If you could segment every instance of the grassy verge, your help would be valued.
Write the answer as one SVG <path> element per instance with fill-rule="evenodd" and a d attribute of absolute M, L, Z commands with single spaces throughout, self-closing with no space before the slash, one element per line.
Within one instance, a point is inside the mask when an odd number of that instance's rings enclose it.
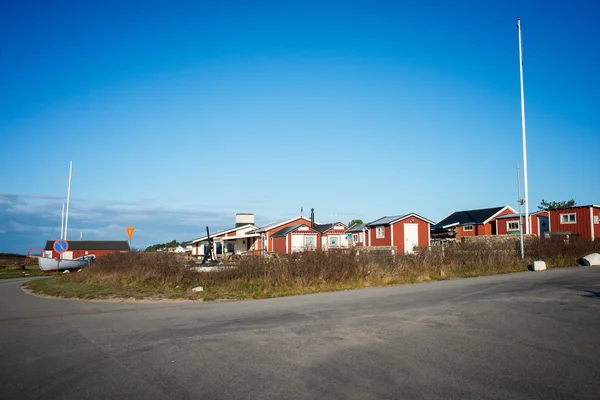
<path fill-rule="evenodd" d="M 37 265 L 29 265 L 24 268 L 26 269 L 16 268 L 8 268 L 0 269 L 0 279 L 20 278 L 34 276 L 38 276 L 42 274 L 42 272 Z"/>
<path fill-rule="evenodd" d="M 531 255 L 523 261 L 519 256 L 517 241 L 489 244 L 464 244 L 441 248 L 422 249 L 411 255 L 393 255 L 388 252 L 364 252 L 358 253 L 354 250 L 322 251 L 303 252 L 277 258 L 246 257 L 237 263 L 234 268 L 210 272 L 196 272 L 189 268 L 193 265 L 190 261 L 172 254 L 135 252 L 111 254 L 101 258 L 92 266 L 77 273 L 63 274 L 48 279 L 29 282 L 28 287 L 34 292 L 53 296 L 88 299 L 133 298 L 201 299 L 206 300 L 233 299 L 255 299 L 399 284 L 481 276 L 524 271 L 533 260 L 542 259 L 551 267 L 566 267 L 576 265 L 579 258 L 586 254 L 600 251 L 600 241 L 535 241 L 526 244 L 526 254 Z M 191 289 L 200 285 L 205 290 L 196 293 Z"/>

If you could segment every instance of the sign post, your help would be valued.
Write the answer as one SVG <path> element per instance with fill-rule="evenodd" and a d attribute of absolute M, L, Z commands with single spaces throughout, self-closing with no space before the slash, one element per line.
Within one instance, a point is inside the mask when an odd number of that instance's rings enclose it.
<path fill-rule="evenodd" d="M 59 257 L 57 261 L 57 268 L 56 272 L 58 275 L 60 265 L 60 261 L 62 258 L 62 254 L 69 249 L 68 241 L 64 239 L 58 239 L 60 240 L 56 240 L 53 244 L 53 248 L 59 255 Z"/>
<path fill-rule="evenodd" d="M 131 251 L 131 239 L 135 229 L 134 227 L 126 227 L 126 231 L 128 236 L 130 248 Z"/>

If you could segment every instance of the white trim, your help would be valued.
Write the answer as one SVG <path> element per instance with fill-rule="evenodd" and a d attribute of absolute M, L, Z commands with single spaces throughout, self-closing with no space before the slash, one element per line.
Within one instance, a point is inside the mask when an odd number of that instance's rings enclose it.
<path fill-rule="evenodd" d="M 507 233 L 509 232 L 513 232 L 517 231 L 518 233 L 519 229 L 520 225 L 521 225 L 519 220 L 515 221 L 506 221 L 506 229 Z M 517 228 L 516 229 L 512 229 L 508 226 L 512 223 L 516 223 L 517 224 Z"/>
<path fill-rule="evenodd" d="M 460 225 L 460 222 L 455 222 L 457 223 L 454 223 L 447 225 L 442 226 L 442 229 L 444 229 L 455 226 Z"/>
<path fill-rule="evenodd" d="M 467 225 L 463 225 L 463 232 L 470 232 L 474 231 L 474 226 L 477 224 L 465 224 Z M 470 227 L 470 229 L 467 229 L 467 227 Z"/>
<path fill-rule="evenodd" d="M 577 213 L 575 212 L 572 212 L 568 213 L 559 213 L 559 224 L 564 225 L 568 225 L 577 224 Z M 568 220 L 571 218 L 567 218 L 567 222 L 563 222 L 563 216 L 569 216 L 571 215 L 575 216 L 574 220 L 572 222 Z"/>
<path fill-rule="evenodd" d="M 431 245 L 431 227 L 429 227 L 428 231 L 427 229 L 428 235 L 428 247 L 432 246 Z"/>
<path fill-rule="evenodd" d="M 232 232 L 237 231 L 243 228 L 247 228 L 249 226 L 253 226 L 251 227 L 257 228 L 255 225 L 251 224 L 246 224 L 248 225 L 243 225 L 239 227 L 232 228 L 228 230 L 218 232 L 211 235 L 212 238 L 214 239 L 216 236 L 225 235 Z M 197 239 L 192 240 L 191 243 L 195 243 L 207 240 L 209 236 L 204 236 Z"/>
<path fill-rule="evenodd" d="M 371 246 L 371 238 L 372 234 L 371 236 L 370 231 L 371 228 L 369 228 L 369 233 L 368 237 L 369 235 L 368 245 Z"/>
<path fill-rule="evenodd" d="M 394 246 L 394 232 L 392 224 L 390 224 L 390 229 L 391 235 L 390 233 L 391 239 L 390 245 L 393 246 Z"/>
<path fill-rule="evenodd" d="M 374 226 L 375 230 L 375 235 L 376 239 L 384 239 L 385 237 L 385 225 Z M 381 236 L 379 234 L 379 228 L 382 228 L 383 230 L 383 232 Z"/>
<path fill-rule="evenodd" d="M 289 223 L 298 219 L 302 219 L 306 220 L 309 224 L 310 227 L 310 220 L 311 219 L 303 216 L 298 216 L 271 226 L 270 225 L 267 229 L 266 227 L 270 224 L 266 224 L 259 227 L 258 226 L 256 230 L 263 230 L 266 232 L 279 227 L 282 225 Z M 314 224 L 319 224 L 316 220 Z"/>
<path fill-rule="evenodd" d="M 422 220 L 423 221 L 428 223 L 431 225 L 435 225 L 435 223 L 434 222 L 423 217 L 415 213 L 409 213 L 389 223 L 391 225 L 404 220 L 405 219 L 412 216 Z M 408 223 L 412 223 L 414 222 L 410 222 Z"/>
<path fill-rule="evenodd" d="M 591 207 L 589 208 L 590 214 L 590 218 L 591 236 L 591 240 L 594 241 L 595 237 L 594 232 L 594 228 L 593 211 L 593 207 Z"/>
<path fill-rule="evenodd" d="M 482 224 L 486 224 L 487 223 L 496 217 L 501 213 L 507 209 L 511 210 L 512 212 L 516 214 L 517 212 L 511 207 L 507 205 L 507 206 L 504 207 L 482 223 Z"/>

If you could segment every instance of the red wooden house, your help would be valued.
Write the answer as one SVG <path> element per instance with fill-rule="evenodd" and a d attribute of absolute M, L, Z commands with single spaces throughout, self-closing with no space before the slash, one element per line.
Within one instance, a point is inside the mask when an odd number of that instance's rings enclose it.
<path fill-rule="evenodd" d="M 320 240 L 319 247 L 323 250 L 327 250 L 331 248 L 348 248 L 349 244 L 347 234 L 348 227 L 344 224 L 340 222 L 335 223 L 321 224 L 315 224 L 313 228 L 320 233 Z"/>
<path fill-rule="evenodd" d="M 600 237 L 600 205 L 588 205 L 584 206 L 576 206 L 568 208 L 555 209 L 549 210 L 550 222 L 550 235 L 567 235 L 589 240 L 594 240 Z"/>
<path fill-rule="evenodd" d="M 549 222 L 548 211 L 538 211 L 530 214 L 530 233 L 542 238 L 543 238 L 550 228 Z M 496 231 L 498 235 L 511 234 L 518 234 L 519 216 L 518 214 L 505 214 L 496 218 Z M 524 223 L 525 218 L 523 214 L 522 219 L 522 230 L 524 234 L 526 230 Z"/>
<path fill-rule="evenodd" d="M 272 251 L 283 254 L 290 254 L 294 252 L 317 249 L 320 235 L 320 232 L 312 228 L 305 224 L 296 224 L 298 225 L 288 226 L 278 231 L 270 236 L 272 243 Z"/>
<path fill-rule="evenodd" d="M 355 224 L 347 230 L 347 234 L 352 234 L 351 243 L 352 246 L 367 246 L 369 242 L 368 237 L 369 239 L 369 230 L 365 224 Z"/>
<path fill-rule="evenodd" d="M 130 251 L 130 247 L 128 241 L 103 241 L 81 240 L 76 240 L 72 241 L 68 241 L 68 250 L 62 254 L 62 259 L 73 259 L 89 255 L 94 255 L 98 257 L 115 252 L 126 252 Z M 44 256 L 51 258 L 59 258 L 59 254 L 53 248 L 54 241 L 50 240 L 46 243 L 44 250 Z"/>
<path fill-rule="evenodd" d="M 503 207 L 498 207 L 460 211 L 454 212 L 440 221 L 432 227 L 432 235 L 435 240 L 460 240 L 464 237 L 475 236 L 494 235 L 498 234 L 497 230 L 496 219 L 504 215 L 513 214 L 517 212 L 508 205 Z"/>
<path fill-rule="evenodd" d="M 410 214 L 384 217 L 366 224 L 369 231 L 368 238 L 369 246 L 396 246 L 398 253 L 412 253 L 417 246 L 430 246 L 430 229 L 433 222 L 416 214 L 412 213 Z"/>

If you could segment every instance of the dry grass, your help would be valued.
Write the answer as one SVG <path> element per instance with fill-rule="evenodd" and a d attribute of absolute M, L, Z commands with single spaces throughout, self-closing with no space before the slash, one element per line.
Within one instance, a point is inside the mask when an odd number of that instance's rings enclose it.
<path fill-rule="evenodd" d="M 190 269 L 190 261 L 172 254 L 136 252 L 111 254 L 101 258 L 91 267 L 79 272 L 29 283 L 32 290 L 65 297 L 110 297 L 115 295 L 131 297 L 200 298 L 207 300 L 257 298 L 272 297 L 375 286 L 497 274 L 524 271 L 533 260 L 542 259 L 551 267 L 566 267 L 576 265 L 578 259 L 588 253 L 600 251 L 600 241 L 594 242 L 579 240 L 566 243 L 561 240 L 531 240 L 526 243 L 526 260 L 520 260 L 518 240 L 492 244 L 468 243 L 441 248 L 419 249 L 415 254 L 394 256 L 388 252 L 364 252 L 357 254 L 356 250 L 339 250 L 303 252 L 277 258 L 245 257 L 233 268 L 215 272 L 197 272 Z M 197 293 L 190 292 L 195 286 L 202 286 L 205 291 Z"/>

